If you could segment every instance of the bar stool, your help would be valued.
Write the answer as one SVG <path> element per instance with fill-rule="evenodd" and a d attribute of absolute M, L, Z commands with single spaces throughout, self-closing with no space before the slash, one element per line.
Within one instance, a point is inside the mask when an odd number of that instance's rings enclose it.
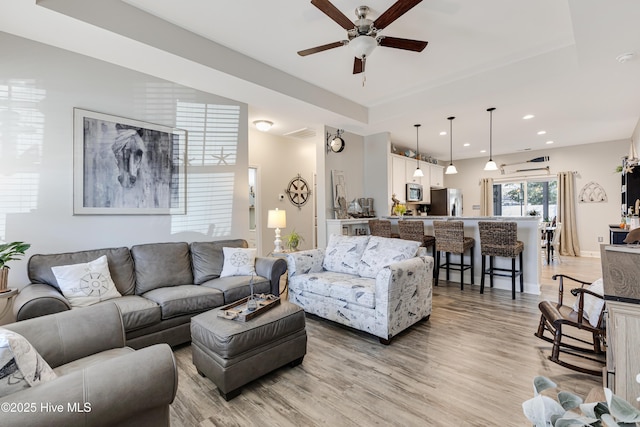
<path fill-rule="evenodd" d="M 474 264 L 473 255 L 475 244 L 475 239 L 471 237 L 464 237 L 464 226 L 463 221 L 433 221 L 435 239 L 436 259 L 435 264 L 436 268 L 435 281 L 436 286 L 438 285 L 439 271 L 442 268 L 446 268 L 446 279 L 449 280 L 450 276 L 450 269 L 460 271 L 460 279 L 461 291 L 463 287 L 464 270 L 471 269 L 471 284 L 474 285 Z M 450 261 L 450 253 L 460 254 L 460 264 L 455 264 Z M 464 264 L 464 254 L 468 249 L 470 252 L 470 264 Z M 440 266 L 440 255 L 443 250 L 445 253 L 445 263 Z"/>
<path fill-rule="evenodd" d="M 420 220 L 398 220 L 399 232 L 399 238 L 407 240 L 419 241 L 423 247 L 427 248 L 432 247 L 432 255 L 435 255 L 435 242 L 436 240 L 434 236 L 426 235 L 425 234 L 424 222 Z"/>
<path fill-rule="evenodd" d="M 391 236 L 391 222 L 388 220 L 383 220 L 373 219 L 368 221 L 369 225 L 370 233 L 373 236 L 387 237 L 390 238 Z"/>
<path fill-rule="evenodd" d="M 523 276 L 523 250 L 524 246 L 523 242 L 517 240 L 517 222 L 492 221 L 479 221 L 479 227 L 482 261 L 482 273 L 480 294 L 484 292 L 485 273 L 490 275 L 490 287 L 493 287 L 493 276 L 503 276 L 512 278 L 512 299 L 516 299 L 516 276 L 520 276 L 520 290 L 522 293 L 524 289 Z M 495 256 L 511 258 L 511 269 L 501 268 L 494 267 L 494 260 Z M 489 256 L 489 268 L 486 270 L 486 256 Z M 516 270 L 516 257 L 519 257 L 519 270 Z M 496 271 L 501 272 L 509 272 L 507 273 L 496 273 Z"/>

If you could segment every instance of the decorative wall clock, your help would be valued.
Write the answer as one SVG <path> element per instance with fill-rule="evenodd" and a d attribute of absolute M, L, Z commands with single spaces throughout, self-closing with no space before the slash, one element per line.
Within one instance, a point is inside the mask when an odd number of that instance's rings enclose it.
<path fill-rule="evenodd" d="M 307 203 L 310 197 L 311 193 L 310 187 L 306 181 L 299 174 L 291 180 L 288 185 L 287 189 L 285 190 L 291 203 L 299 208 Z"/>

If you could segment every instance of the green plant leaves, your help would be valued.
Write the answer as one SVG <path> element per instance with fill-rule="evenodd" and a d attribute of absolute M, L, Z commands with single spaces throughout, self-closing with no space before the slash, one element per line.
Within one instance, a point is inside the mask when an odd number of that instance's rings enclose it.
<path fill-rule="evenodd" d="M 5 264 L 10 261 L 19 259 L 30 247 L 32 245 L 22 242 L 13 242 L 7 243 L 0 244 L 0 268 L 5 267 L 10 268 Z"/>
<path fill-rule="evenodd" d="M 557 386 L 558 385 L 546 377 L 542 376 L 536 376 L 533 381 L 534 389 L 534 393 L 537 395 L 543 391 L 547 389 L 556 388 Z"/>

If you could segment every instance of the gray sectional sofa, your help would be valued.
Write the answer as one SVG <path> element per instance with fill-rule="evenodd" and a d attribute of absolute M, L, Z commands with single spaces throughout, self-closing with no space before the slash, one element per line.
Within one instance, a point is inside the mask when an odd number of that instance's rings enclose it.
<path fill-rule="evenodd" d="M 28 341 L 53 371 L 57 377 L 0 397 L 0 404 L 4 409 L 0 416 L 0 426 L 38 426 L 57 427 L 80 426 L 142 426 L 157 427 L 170 425 L 170 405 L 175 399 L 178 383 L 178 372 L 172 349 L 166 344 L 158 344 L 135 351 L 125 345 L 125 337 L 122 320 L 118 308 L 109 301 L 105 303 L 5 325 L 5 329 L 18 333 Z M 26 359 L 30 356 L 26 354 L 22 357 Z"/>
<path fill-rule="evenodd" d="M 247 241 L 240 239 L 222 241 L 186 243 L 180 242 L 144 244 L 134 246 L 93 250 L 56 254 L 35 254 L 28 261 L 28 275 L 31 282 L 21 290 L 15 300 L 14 313 L 18 321 L 72 309 L 70 302 L 61 293 L 51 267 L 89 262 L 103 255 L 107 256 L 109 271 L 116 287 L 122 296 L 95 304 L 93 307 L 114 302 L 122 313 L 127 347 L 140 348 L 159 343 L 166 343 L 173 346 L 190 341 L 190 319 L 195 315 L 250 295 L 249 276 L 220 277 L 224 262 L 223 247 L 247 248 Z M 254 292 L 278 294 L 280 278 L 287 268 L 285 260 L 280 258 L 257 257 L 255 265 Z"/>

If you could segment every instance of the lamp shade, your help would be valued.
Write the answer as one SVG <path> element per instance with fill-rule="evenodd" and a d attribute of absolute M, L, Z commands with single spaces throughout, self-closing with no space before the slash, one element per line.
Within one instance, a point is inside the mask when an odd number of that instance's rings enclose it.
<path fill-rule="evenodd" d="M 377 45 L 376 38 L 369 36 L 363 35 L 355 38 L 350 41 L 348 45 L 354 56 L 360 59 L 364 59 L 370 55 Z"/>
<path fill-rule="evenodd" d="M 485 171 L 493 171 L 498 170 L 497 164 L 493 160 L 489 160 L 486 164 L 484 168 Z"/>
<path fill-rule="evenodd" d="M 457 174 L 457 169 L 454 164 L 450 164 L 446 169 L 445 174 Z"/>
<path fill-rule="evenodd" d="M 269 210 L 268 215 L 267 228 L 286 228 L 286 211 L 277 209 L 274 210 Z"/>

